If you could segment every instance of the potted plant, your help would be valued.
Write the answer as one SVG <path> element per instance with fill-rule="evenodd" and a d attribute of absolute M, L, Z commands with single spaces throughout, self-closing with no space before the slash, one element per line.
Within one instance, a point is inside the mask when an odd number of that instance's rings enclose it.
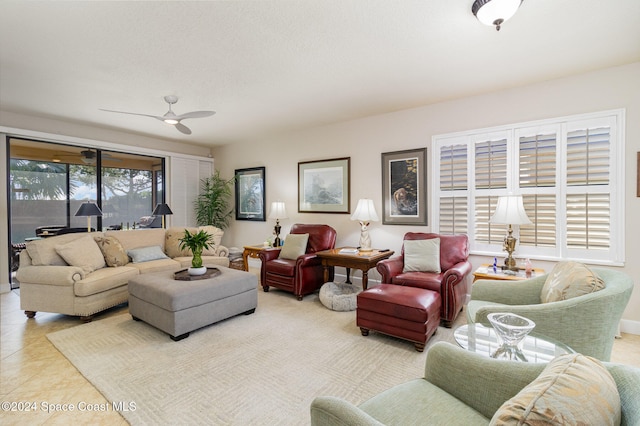
<path fill-rule="evenodd" d="M 209 244 L 212 243 L 212 235 L 203 230 L 192 234 L 186 228 L 184 235 L 180 240 L 180 248 L 183 250 L 187 248 L 192 252 L 192 267 L 187 270 L 190 275 L 202 275 L 207 272 L 207 268 L 203 266 L 202 253 L 204 249 L 209 249 Z"/>
<path fill-rule="evenodd" d="M 227 226 L 234 209 L 230 208 L 232 192 L 232 186 L 236 177 L 226 180 L 220 177 L 220 171 L 218 170 L 211 176 L 201 180 L 201 190 L 195 202 L 195 209 L 197 225 L 212 225 L 220 229 L 224 230 Z"/>

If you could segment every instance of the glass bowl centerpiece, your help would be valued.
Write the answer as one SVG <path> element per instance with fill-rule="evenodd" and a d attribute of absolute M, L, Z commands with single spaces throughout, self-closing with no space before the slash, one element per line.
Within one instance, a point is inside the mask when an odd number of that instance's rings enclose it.
<path fill-rule="evenodd" d="M 492 313 L 487 315 L 488 319 L 496 333 L 498 340 L 501 345 L 491 356 L 495 358 L 502 357 L 513 360 L 518 360 L 527 361 L 520 347 L 523 340 L 535 327 L 535 323 L 530 319 L 511 313 Z"/>

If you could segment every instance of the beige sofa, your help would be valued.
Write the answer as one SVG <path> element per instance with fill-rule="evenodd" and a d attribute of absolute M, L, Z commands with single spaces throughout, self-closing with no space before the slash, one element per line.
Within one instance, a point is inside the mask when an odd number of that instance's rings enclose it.
<path fill-rule="evenodd" d="M 21 308 L 30 319 L 39 311 L 50 312 L 79 316 L 85 321 L 90 321 L 93 314 L 128 301 L 128 280 L 140 274 L 162 271 L 176 271 L 191 266 L 190 252 L 179 249 L 179 240 L 184 234 L 184 226 L 166 229 L 158 228 L 150 229 L 110 231 L 61 235 L 28 243 L 20 255 L 20 265 L 16 276 L 20 284 Z M 191 232 L 202 228 L 213 236 L 213 246 L 203 252 L 203 265 L 228 267 L 228 249 L 220 244 L 223 231 L 211 225 L 198 228 L 188 228 Z"/>

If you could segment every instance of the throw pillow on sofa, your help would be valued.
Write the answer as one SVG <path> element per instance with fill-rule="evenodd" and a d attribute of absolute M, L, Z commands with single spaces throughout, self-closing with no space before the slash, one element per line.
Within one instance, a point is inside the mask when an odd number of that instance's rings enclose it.
<path fill-rule="evenodd" d="M 125 266 L 129 262 L 129 258 L 125 250 L 119 241 L 115 237 L 97 236 L 94 239 L 101 251 L 106 262 L 109 267 Z"/>
<path fill-rule="evenodd" d="M 185 233 L 185 229 L 192 233 L 197 232 L 197 228 L 193 227 L 171 227 L 166 230 L 165 239 L 165 249 L 168 256 L 172 258 L 181 257 L 187 257 L 192 256 L 191 251 L 187 248 L 183 250 L 180 247 L 180 239 L 184 237 Z"/>
<path fill-rule="evenodd" d="M 80 267 L 87 273 L 89 273 L 106 266 L 104 257 L 100 249 L 91 235 L 87 235 L 70 242 L 56 246 L 55 250 L 65 261 L 68 265 Z"/>
<path fill-rule="evenodd" d="M 573 261 L 564 261 L 558 263 L 549 274 L 541 291 L 541 302 L 545 303 L 565 300 L 594 292 L 603 289 L 605 285 L 602 279 L 585 265 L 581 263 Z"/>
<path fill-rule="evenodd" d="M 167 259 L 168 257 L 162 250 L 161 246 L 150 246 L 148 247 L 144 247 L 133 249 L 127 251 L 128 256 L 131 258 L 133 263 L 139 263 L 162 259 Z"/>
<path fill-rule="evenodd" d="M 597 359 L 578 354 L 567 354 L 556 358 L 548 364 L 539 376 L 512 398 L 504 403 L 493 416 L 490 425 L 536 424 L 589 425 L 619 425 L 621 420 L 621 402 L 616 383 L 606 368 Z"/>

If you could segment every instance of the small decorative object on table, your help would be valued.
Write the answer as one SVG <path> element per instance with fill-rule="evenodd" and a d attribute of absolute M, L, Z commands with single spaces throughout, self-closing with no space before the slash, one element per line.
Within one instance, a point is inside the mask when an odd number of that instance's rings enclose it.
<path fill-rule="evenodd" d="M 492 313 L 486 316 L 494 329 L 502 346 L 496 350 L 492 355 L 493 359 L 502 357 L 513 360 L 527 361 L 520 347 L 520 342 L 532 331 L 536 324 L 530 319 L 511 313 Z"/>
<path fill-rule="evenodd" d="M 202 253 L 204 249 L 210 249 L 209 245 L 212 241 L 213 236 L 203 230 L 192 234 L 185 228 L 185 234 L 180 240 L 180 248 L 183 250 L 187 248 L 192 251 L 192 267 L 187 270 L 190 275 L 202 275 L 207 272 L 207 268 L 203 266 Z"/>

